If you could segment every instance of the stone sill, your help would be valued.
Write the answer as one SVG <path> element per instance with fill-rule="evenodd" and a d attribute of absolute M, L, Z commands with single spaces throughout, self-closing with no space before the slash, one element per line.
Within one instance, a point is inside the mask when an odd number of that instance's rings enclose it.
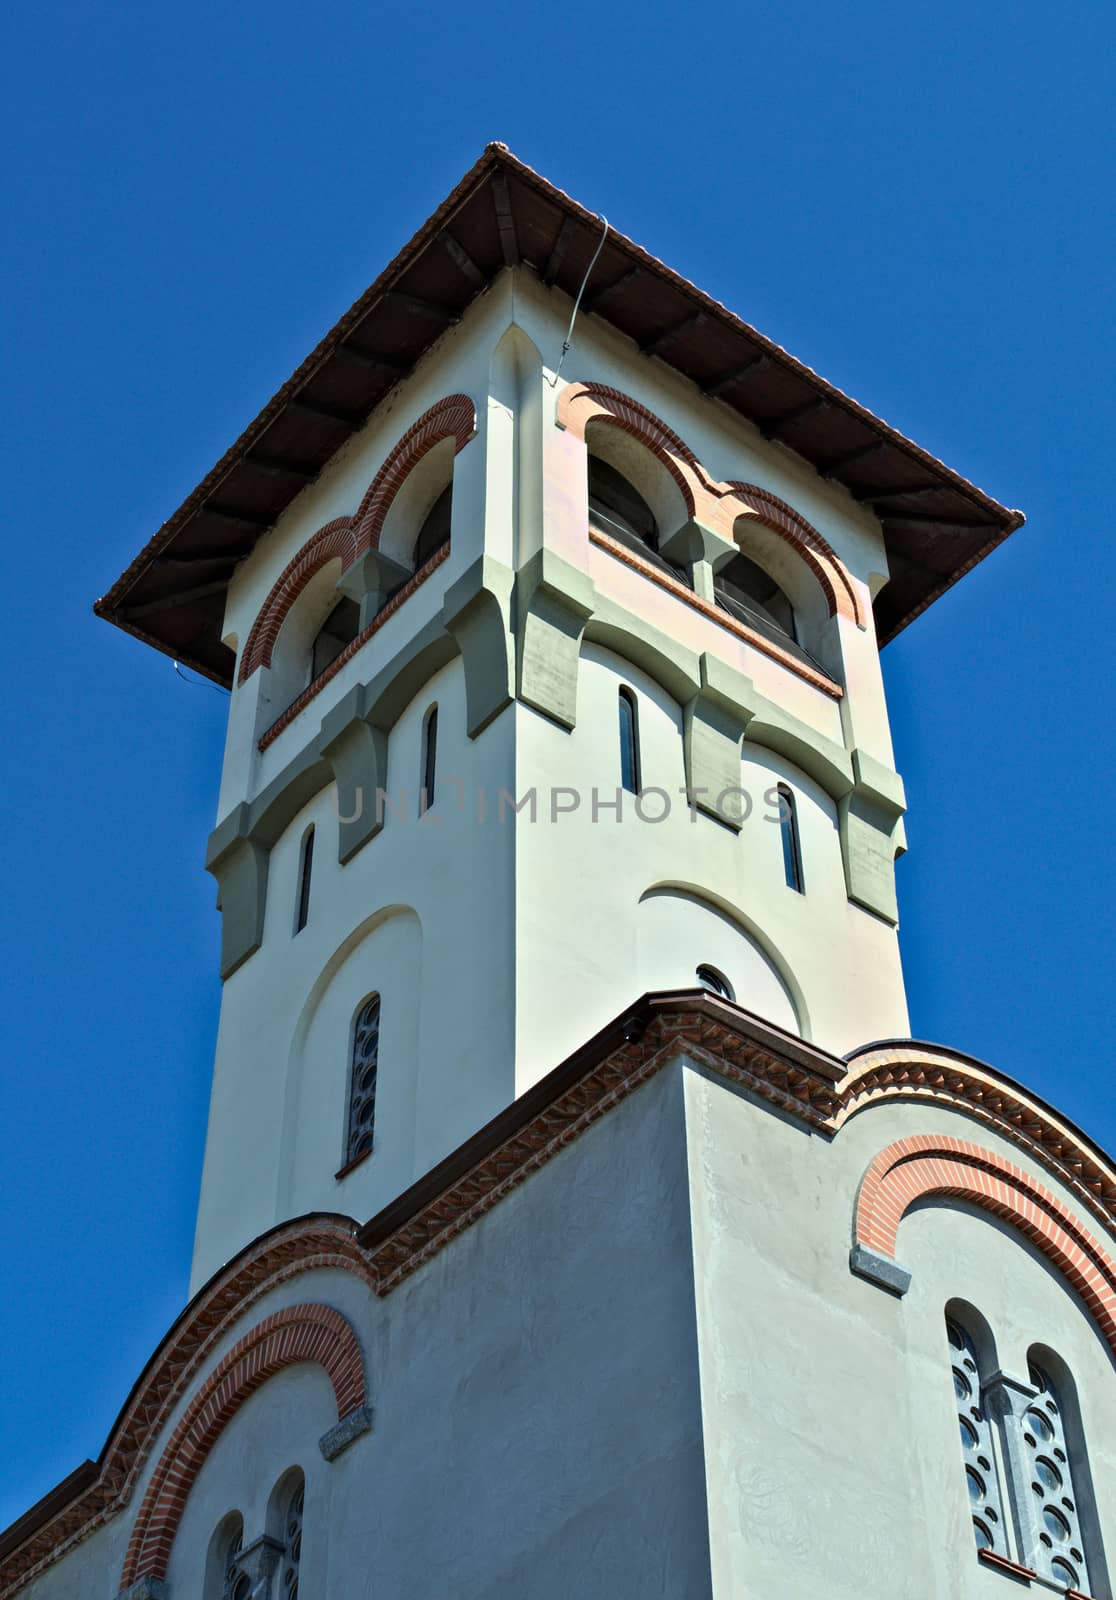
<path fill-rule="evenodd" d="M 370 1158 L 374 1152 L 374 1147 L 354 1157 L 335 1172 L 335 1181 L 341 1181 Z"/>
<path fill-rule="evenodd" d="M 1066 1600 L 1094 1600 L 1089 1595 L 1042 1577 L 1035 1571 L 986 1548 L 977 1551 L 980 1563 L 1002 1572 L 1027 1586 L 1037 1585 L 1042 1589 L 1059 1596 Z"/>

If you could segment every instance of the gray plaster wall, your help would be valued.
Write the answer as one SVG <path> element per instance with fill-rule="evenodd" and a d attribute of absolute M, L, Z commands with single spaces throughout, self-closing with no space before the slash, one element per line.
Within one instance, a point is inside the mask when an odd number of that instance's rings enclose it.
<path fill-rule="evenodd" d="M 509 1596 L 562 1600 L 573 1594 L 643 1600 L 652 1595 L 710 1595 L 681 1070 L 674 1068 L 643 1087 L 384 1300 L 343 1274 L 315 1271 L 284 1285 L 252 1309 L 207 1362 L 207 1372 L 248 1326 L 282 1305 L 311 1300 L 333 1304 L 354 1322 L 364 1346 L 374 1426 L 330 1465 L 321 1458 L 317 1440 L 336 1418 L 329 1382 L 314 1366 L 292 1367 L 271 1380 L 241 1408 L 216 1444 L 191 1490 L 167 1574 L 171 1600 L 201 1600 L 212 1533 L 231 1511 L 243 1514 L 246 1542 L 264 1531 L 273 1486 L 294 1466 L 307 1475 L 302 1592 L 319 1600 L 494 1600 Z M 127 1513 L 26 1590 L 30 1600 L 110 1600 L 116 1593 L 128 1531 L 160 1452 L 156 1448 Z M 189 1395 L 162 1432 L 167 1438 Z"/>
<path fill-rule="evenodd" d="M 861 1111 L 833 1140 L 809 1132 L 695 1062 L 675 1060 L 382 1300 L 342 1272 L 307 1272 L 263 1298 L 209 1356 L 208 1371 L 251 1324 L 283 1305 L 322 1300 L 348 1316 L 363 1344 L 374 1427 L 327 1465 L 317 1443 L 336 1418 L 323 1373 L 302 1365 L 271 1379 L 237 1414 L 206 1461 L 190 1495 L 168 1569 L 171 1600 L 201 1596 L 211 1535 L 231 1511 L 243 1515 L 247 1540 L 265 1531 L 274 1488 L 293 1467 L 307 1477 L 303 1593 L 330 1600 L 397 1600 L 662 1596 L 850 1600 L 1007 1600 L 1017 1581 L 979 1563 L 973 1543 L 944 1326 L 946 1304 L 967 1301 L 993 1329 L 998 1366 L 1025 1382 L 1031 1345 L 1053 1349 L 1075 1380 L 1102 1537 L 1090 1550 L 1095 1600 L 1112 1600 L 1108 1574 L 1116 1531 L 1116 1376 L 1108 1350 L 1083 1306 L 1034 1249 L 1003 1224 L 957 1201 L 919 1205 L 900 1225 L 898 1255 L 913 1277 L 901 1299 L 849 1271 L 854 1201 L 865 1169 L 883 1146 L 914 1133 L 951 1134 L 988 1147 L 1059 1190 L 1057 1181 L 1018 1147 L 967 1115 L 934 1106 L 889 1103 Z M 133 1516 L 162 1444 L 153 1451 L 130 1509 L 28 1588 L 32 1600 L 112 1600 Z M 191 1398 L 186 1394 L 162 1433 L 165 1439 Z"/>
<path fill-rule="evenodd" d="M 1025 1383 L 1029 1346 L 1042 1342 L 1059 1353 L 1077 1382 L 1100 1518 L 1111 1552 L 1116 1533 L 1116 1372 L 1096 1325 L 1065 1283 L 1018 1233 L 972 1207 L 940 1200 L 917 1207 L 900 1225 L 897 1256 L 913 1277 L 903 1299 L 851 1274 L 848 1263 L 857 1190 L 871 1159 L 896 1138 L 940 1131 L 982 1145 L 1029 1170 L 1081 1214 L 1072 1197 L 1018 1147 L 965 1115 L 917 1104 L 871 1107 L 852 1119 L 834 1141 L 809 1133 L 701 1071 L 688 1071 L 686 1093 L 712 1572 L 716 1596 L 776 1595 L 782 1600 L 870 1600 L 902 1594 L 925 1600 L 978 1600 L 1011 1591 L 1013 1580 L 978 1563 L 972 1534 L 944 1324 L 947 1303 L 964 1299 L 992 1325 L 1001 1368 Z M 1093 1594 L 1110 1595 L 1102 1560 L 1094 1563 Z"/>

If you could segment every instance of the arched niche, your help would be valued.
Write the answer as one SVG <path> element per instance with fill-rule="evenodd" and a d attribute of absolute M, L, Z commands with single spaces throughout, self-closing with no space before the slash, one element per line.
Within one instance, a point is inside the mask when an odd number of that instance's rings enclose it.
<path fill-rule="evenodd" d="M 452 488 L 457 445 L 453 436 L 447 436 L 427 450 L 410 470 L 392 500 L 380 532 L 378 549 L 382 554 L 411 572 L 416 568 L 416 543 L 427 517 L 446 490 Z"/>
<path fill-rule="evenodd" d="M 368 1429 L 363 1351 L 351 1321 L 333 1307 L 319 1302 L 302 1302 L 277 1308 L 242 1334 L 191 1394 L 150 1473 L 133 1522 L 121 1574 L 122 1592 L 147 1579 L 155 1593 L 164 1581 L 173 1593 L 199 1593 L 211 1528 L 239 1500 L 249 1538 L 261 1522 L 272 1475 L 260 1473 L 261 1463 L 290 1461 L 298 1440 L 319 1439 L 323 1458 L 343 1421 L 352 1437 Z"/>
<path fill-rule="evenodd" d="M 733 524 L 732 536 L 742 555 L 754 564 L 778 587 L 794 610 L 794 641 L 828 673 L 839 681 L 843 678 L 839 633 L 828 595 L 803 556 L 788 540 L 753 513 L 747 511 L 737 516 Z M 731 570 L 731 563 L 720 569 L 719 577 L 727 577 Z"/>
<path fill-rule="evenodd" d="M 206 1554 L 202 1594 L 203 1600 L 225 1600 L 226 1590 L 226 1574 L 231 1558 L 240 1549 L 244 1535 L 243 1517 L 240 1511 L 231 1511 L 220 1519 L 210 1539 Z"/>
<path fill-rule="evenodd" d="M 322 1174 L 340 1171 L 344 1164 L 354 1016 L 371 993 L 381 996 L 379 1074 L 377 1088 L 377 1149 L 364 1167 L 375 1167 L 376 1187 L 397 1192 L 411 1182 L 418 1064 L 418 1034 L 423 931 L 417 913 L 409 906 L 391 905 L 372 914 L 328 957 L 304 1004 L 294 1030 L 285 1083 L 277 1206 L 286 1215 L 320 1207 Z M 362 1204 L 341 1195 L 346 1209 L 362 1210 Z"/>
<path fill-rule="evenodd" d="M 692 887 L 662 883 L 649 889 L 641 896 L 638 912 L 639 989 L 646 991 L 699 987 L 698 966 L 709 965 L 728 979 L 738 1005 L 801 1037 L 809 1037 L 804 1002 L 784 960 L 750 921 Z"/>
<path fill-rule="evenodd" d="M 323 625 L 342 601 L 336 585 L 342 569 L 340 557 L 334 557 L 317 570 L 300 591 L 284 617 L 271 652 L 270 665 L 265 668 L 257 719 L 257 737 L 308 687 L 311 680 L 314 643 Z"/>
<path fill-rule="evenodd" d="M 947 1321 L 956 1322 L 970 1337 L 976 1350 L 980 1377 L 984 1381 L 999 1371 L 1000 1363 L 996 1341 L 992 1328 L 985 1316 L 970 1302 L 961 1298 L 953 1297 L 948 1300 L 944 1308 L 944 1316 Z"/>
<path fill-rule="evenodd" d="M 620 427 L 608 415 L 590 418 L 585 430 L 585 440 L 588 458 L 596 457 L 610 467 L 638 493 L 653 515 L 659 541 L 665 540 L 685 524 L 691 514 L 678 484 L 661 459 L 644 443 Z"/>

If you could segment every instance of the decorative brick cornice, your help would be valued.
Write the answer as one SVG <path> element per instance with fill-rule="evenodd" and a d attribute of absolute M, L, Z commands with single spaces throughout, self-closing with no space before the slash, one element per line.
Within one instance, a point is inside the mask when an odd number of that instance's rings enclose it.
<path fill-rule="evenodd" d="M 144 1578 L 164 1580 L 175 1535 L 192 1485 L 218 1437 L 249 1396 L 285 1367 L 309 1361 L 323 1367 L 333 1386 L 338 1422 L 366 1406 L 363 1360 L 357 1338 L 349 1322 L 330 1306 L 307 1304 L 287 1308 L 263 1319 L 236 1343 L 199 1388 L 169 1438 L 148 1485 L 134 1525 L 121 1576 L 122 1590 Z"/>
<path fill-rule="evenodd" d="M 442 1163 L 360 1229 L 347 1217 L 313 1216 L 283 1225 L 252 1244 L 196 1296 L 157 1350 L 116 1423 L 97 1467 L 82 1468 L 0 1538 L 0 1598 L 10 1595 L 127 1504 L 151 1451 L 214 1349 L 262 1296 L 291 1278 L 326 1267 L 347 1272 L 384 1297 L 680 1053 L 826 1138 L 838 1137 L 845 1121 L 881 1102 L 909 1101 L 944 1105 L 994 1128 L 1047 1167 L 1068 1192 L 1085 1202 L 1116 1239 L 1116 1172 L 1103 1154 L 1043 1105 L 993 1069 L 937 1047 L 906 1041 L 868 1047 L 846 1062 L 704 991 L 646 996 L 520 1097 Z M 1098 1243 L 1057 1196 L 991 1151 L 935 1135 L 893 1145 L 873 1162 L 861 1191 L 862 1221 L 856 1242 L 887 1261 L 894 1257 L 895 1230 L 912 1194 L 947 1193 L 993 1208 L 1016 1226 L 1036 1229 L 1038 1246 L 1080 1291 L 1104 1328 L 1116 1334 L 1116 1272 L 1109 1248 Z"/>
<path fill-rule="evenodd" d="M 471 398 L 463 394 L 453 394 L 439 401 L 420 417 L 398 442 L 377 473 L 353 519 L 355 556 L 377 548 L 385 520 L 392 503 L 409 474 L 427 452 L 444 439 L 453 438 L 456 454 L 472 439 L 476 430 L 475 406 Z"/>
<path fill-rule="evenodd" d="M 360 1233 L 361 1240 L 368 1245 L 378 1293 L 384 1296 L 652 1076 L 682 1048 L 721 1075 L 739 1083 L 810 1125 L 821 1127 L 828 1083 L 809 1066 L 780 1056 L 777 1034 L 766 1040 L 744 1036 L 715 1017 L 683 1014 L 657 1016 L 638 1038 L 621 1043 L 556 1097 L 549 1095 L 537 1114 L 525 1122 L 517 1117 L 514 1129 L 453 1181 L 439 1187 L 432 1200 L 392 1230 L 377 1217 Z"/>
<path fill-rule="evenodd" d="M 589 526 L 589 541 L 605 550 L 718 625 L 787 668 L 835 700 L 843 697 L 842 687 L 824 674 L 733 617 L 729 613 L 698 595 L 679 581 L 650 562 L 642 560 L 639 554 L 597 528 Z"/>
<path fill-rule="evenodd" d="M 855 1214 L 855 1244 L 893 1261 L 899 1224 L 912 1205 L 924 1198 L 941 1195 L 961 1199 L 997 1216 L 1030 1240 L 1074 1288 L 1093 1317 L 1112 1354 L 1116 1357 L 1116 1261 L 1103 1244 L 1083 1227 L 1066 1205 L 1050 1190 L 1036 1181 L 1027 1171 L 990 1150 L 953 1137 L 934 1134 L 903 1138 L 891 1144 L 871 1162 L 860 1185 Z"/>
<path fill-rule="evenodd" d="M 214 1347 L 262 1296 L 297 1275 L 326 1267 L 346 1271 L 372 1285 L 368 1262 L 355 1240 L 356 1225 L 350 1219 L 319 1216 L 286 1224 L 261 1237 L 204 1287 L 184 1311 L 149 1362 L 114 1425 L 89 1482 L 80 1481 L 74 1494 L 21 1538 L 0 1537 L 0 1596 L 10 1595 L 128 1504 L 155 1440 Z M 9 1531 L 18 1536 L 23 1519 Z"/>
<path fill-rule="evenodd" d="M 848 1074 L 840 1085 L 831 1124 L 837 1132 L 849 1118 L 876 1104 L 901 1100 L 938 1105 L 956 1110 L 995 1129 L 1040 1163 L 1110 1230 L 1116 1225 L 1116 1166 L 1075 1127 L 998 1070 L 956 1051 L 910 1041 L 895 1041 L 868 1046 L 850 1056 Z"/>
<path fill-rule="evenodd" d="M 789 504 L 758 485 L 735 481 L 719 482 L 710 475 L 689 446 L 659 418 L 634 399 L 613 388 L 591 383 L 569 385 L 559 397 L 557 412 L 559 424 L 584 441 L 587 427 L 594 421 L 616 426 L 641 442 L 667 469 L 683 496 L 688 513 L 732 541 L 737 520 L 742 514 L 761 522 L 795 550 L 824 593 L 830 615 L 839 614 L 850 618 L 860 627 L 866 626 L 866 609 L 848 570 L 823 535 Z"/>

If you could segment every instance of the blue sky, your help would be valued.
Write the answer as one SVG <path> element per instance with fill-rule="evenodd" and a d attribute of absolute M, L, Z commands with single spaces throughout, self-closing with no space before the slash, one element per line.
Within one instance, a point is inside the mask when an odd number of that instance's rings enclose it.
<path fill-rule="evenodd" d="M 8 9 L 2 31 L 4 375 L 5 799 L 2 1313 L 0 1317 L 0 1526 L 100 1445 L 131 1384 L 184 1300 L 219 996 L 213 884 L 200 865 L 214 814 L 225 696 L 176 678 L 170 662 L 93 618 L 90 605 L 493 137 L 1004 502 L 1026 509 L 1029 525 L 884 652 L 897 752 L 911 807 L 899 880 L 913 1032 L 996 1062 L 1116 1149 L 1108 1047 L 1113 935 L 1110 442 L 1113 423 L 1111 5 L 997 4 L 614 5 L 365 7 L 344 3 L 94 7 L 41 2 Z"/>

